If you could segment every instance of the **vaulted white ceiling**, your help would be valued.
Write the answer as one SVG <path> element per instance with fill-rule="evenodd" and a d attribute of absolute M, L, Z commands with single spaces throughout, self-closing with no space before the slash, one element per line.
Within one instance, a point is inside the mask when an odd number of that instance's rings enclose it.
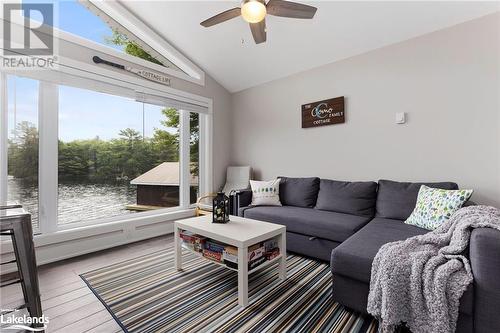
<path fill-rule="evenodd" d="M 301 20 L 267 16 L 267 42 L 258 45 L 254 43 L 247 23 L 240 17 L 231 20 L 210 28 L 203 28 L 199 23 L 205 19 L 227 9 L 239 6 L 240 1 L 127 1 L 122 4 L 179 50 L 201 67 L 228 90 L 234 92 L 299 72 L 343 59 L 460 23 L 500 10 L 500 2 L 359 2 L 301 1 L 319 8 L 313 20 Z"/>

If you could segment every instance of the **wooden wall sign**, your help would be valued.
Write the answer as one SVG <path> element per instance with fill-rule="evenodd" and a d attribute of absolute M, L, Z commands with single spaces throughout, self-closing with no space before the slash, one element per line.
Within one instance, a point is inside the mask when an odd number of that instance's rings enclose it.
<path fill-rule="evenodd" d="M 302 105 L 302 128 L 316 127 L 321 126 L 336 124 L 345 122 L 344 107 L 344 96 Z"/>

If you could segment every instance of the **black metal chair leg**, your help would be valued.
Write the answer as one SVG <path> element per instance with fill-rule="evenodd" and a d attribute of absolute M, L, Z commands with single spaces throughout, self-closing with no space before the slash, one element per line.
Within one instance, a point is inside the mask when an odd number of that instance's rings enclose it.
<path fill-rule="evenodd" d="M 22 280 L 23 288 L 25 291 L 25 295 L 28 311 L 31 317 L 42 317 L 42 311 L 36 263 L 35 251 L 32 236 L 32 230 L 31 219 L 29 215 L 27 215 L 22 218 L 21 223 L 15 223 L 13 226 L 14 229 L 15 247 L 14 247 L 17 251 L 16 256 L 19 269 Z M 34 327 L 44 326 L 42 324 Z"/>

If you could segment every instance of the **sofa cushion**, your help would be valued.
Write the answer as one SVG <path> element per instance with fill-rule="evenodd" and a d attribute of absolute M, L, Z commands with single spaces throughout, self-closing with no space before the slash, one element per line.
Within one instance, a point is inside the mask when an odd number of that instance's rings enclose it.
<path fill-rule="evenodd" d="M 420 183 L 398 182 L 387 180 L 379 180 L 378 187 L 378 191 L 376 205 L 376 216 L 378 217 L 390 219 L 405 220 L 410 216 L 415 207 L 418 194 L 421 185 L 425 185 L 429 187 L 450 190 L 454 190 L 458 189 L 458 184 L 451 182 L 429 183 Z"/>
<path fill-rule="evenodd" d="M 342 242 L 353 234 L 367 223 L 369 222 L 370 218 L 340 213 L 317 210 L 309 208 L 286 206 L 258 206 L 244 210 L 244 217 L 263 221 L 285 225 L 288 231 L 304 235 L 313 236 L 338 242 Z"/>
<path fill-rule="evenodd" d="M 258 205 L 270 205 L 281 206 L 281 203 L 279 199 L 279 190 L 280 180 L 278 179 L 267 181 L 260 181 L 250 180 L 250 184 L 252 192 L 252 200 L 251 205 L 257 206 Z"/>
<path fill-rule="evenodd" d="M 319 187 L 320 179 L 316 177 L 301 178 L 279 177 L 281 180 L 279 194 L 282 205 L 301 207 L 314 207 L 316 203 Z"/>
<path fill-rule="evenodd" d="M 396 220 L 380 218 L 375 218 L 360 230 L 332 251 L 332 257 L 331 262 L 332 272 L 364 282 L 369 283 L 371 274 L 371 266 L 374 258 L 380 247 L 384 244 L 395 241 L 403 240 L 416 235 L 425 234 L 427 230 L 417 227 L 405 224 L 401 220 Z"/>
<path fill-rule="evenodd" d="M 317 209 L 349 214 L 371 217 L 375 215 L 375 207 L 377 195 L 377 183 L 369 181 L 370 182 L 351 182 L 322 179 L 320 181 L 320 187 L 315 208 Z"/>
<path fill-rule="evenodd" d="M 399 220 L 386 219 L 382 218 L 375 218 L 352 236 L 333 250 L 331 256 L 331 270 L 334 275 L 340 275 L 346 277 L 368 284 L 370 283 L 371 273 L 371 267 L 376 254 L 382 245 L 390 242 L 402 240 L 429 232 L 429 231 L 418 227 L 406 224 Z M 470 285 L 461 299 L 460 311 L 468 314 L 472 314 L 473 302 L 473 289 Z"/>

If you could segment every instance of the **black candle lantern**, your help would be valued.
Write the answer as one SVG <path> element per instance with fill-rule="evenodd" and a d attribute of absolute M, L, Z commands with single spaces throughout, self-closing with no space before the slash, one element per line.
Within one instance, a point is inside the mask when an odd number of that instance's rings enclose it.
<path fill-rule="evenodd" d="M 223 193 L 225 192 L 218 192 L 216 197 L 214 198 L 213 203 L 213 223 L 225 223 L 229 222 L 229 198 Z"/>

